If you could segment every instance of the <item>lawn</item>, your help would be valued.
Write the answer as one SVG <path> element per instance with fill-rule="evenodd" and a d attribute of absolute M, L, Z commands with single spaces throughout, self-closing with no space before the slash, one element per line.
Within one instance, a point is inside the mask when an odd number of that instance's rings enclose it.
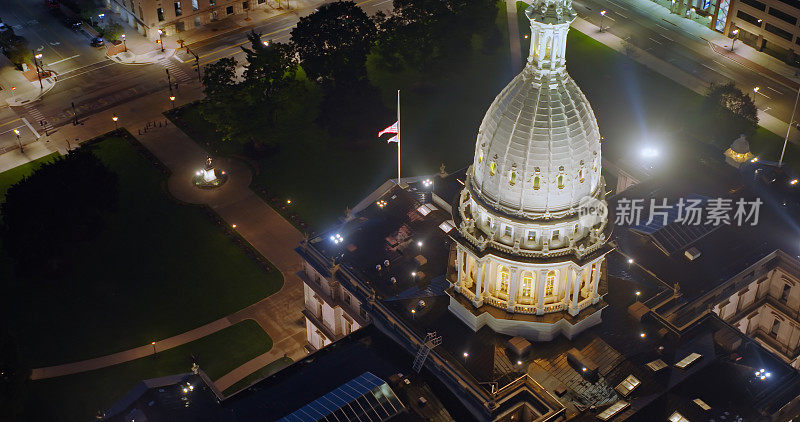
<path fill-rule="evenodd" d="M 255 321 L 247 320 L 213 334 L 184 345 L 161 352 L 156 355 L 89 372 L 31 382 L 26 421 L 87 421 L 92 419 L 98 410 L 107 409 L 115 402 L 120 399 L 141 380 L 181 373 L 190 372 L 192 354 L 196 357 L 201 368 L 212 380 L 216 380 L 242 364 L 268 351 L 272 346 L 272 340 Z"/>
<path fill-rule="evenodd" d="M 255 382 L 273 374 L 292 364 L 293 360 L 287 357 L 281 357 L 230 386 L 230 387 L 222 392 L 226 397 L 250 385 Z"/>
<path fill-rule="evenodd" d="M 9 187 L 16 183 L 24 177 L 29 175 L 42 164 L 52 161 L 58 154 L 56 152 L 48 155 L 6 171 L 0 173 L 0 203 L 5 199 L 5 194 Z"/>
<path fill-rule="evenodd" d="M 266 272 L 227 236 L 223 227 L 216 224 L 202 207 L 180 205 L 165 192 L 165 177 L 130 144 L 122 138 L 110 137 L 89 147 L 119 176 L 120 187 L 119 210 L 109 216 L 107 229 L 91 241 L 72 245 L 67 254 L 72 268 L 52 279 L 27 279 L 20 277 L 5 280 L 6 292 L 13 292 L 14 300 L 8 302 L 3 311 L 20 338 L 21 346 L 34 367 L 65 363 L 104 355 L 172 336 L 220 318 L 247 306 L 277 291 L 282 286 L 282 277 L 276 269 Z"/>

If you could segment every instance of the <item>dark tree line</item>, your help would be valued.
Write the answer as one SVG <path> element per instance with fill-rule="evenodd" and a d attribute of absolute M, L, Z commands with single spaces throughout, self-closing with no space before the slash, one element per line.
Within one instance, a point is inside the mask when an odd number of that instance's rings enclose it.
<path fill-rule="evenodd" d="M 56 272 L 63 267 L 65 252 L 73 243 L 93 239 L 106 227 L 106 213 L 116 210 L 118 202 L 118 176 L 109 169 L 85 146 L 51 162 L 43 165 L 33 173 L 8 189 L 5 201 L 0 207 L 2 215 L 2 236 L 8 252 L 17 264 L 17 270 L 23 274 Z"/>
<path fill-rule="evenodd" d="M 754 134 L 758 126 L 757 109 L 752 98 L 744 93 L 731 82 L 726 84 L 712 84 L 709 89 L 701 107 L 701 112 L 704 117 L 703 122 L 708 125 L 703 131 L 711 134 L 713 143 L 726 149 L 741 133 L 749 137 Z"/>
<path fill-rule="evenodd" d="M 258 33 L 249 34 L 250 46 L 242 49 L 246 52 L 245 72 L 241 75 L 236 74 L 237 62 L 232 59 L 223 59 L 206 66 L 203 79 L 206 97 L 201 108 L 202 116 L 216 128 L 224 142 L 238 142 L 261 148 L 272 148 L 292 137 L 294 128 L 312 123 L 317 124 L 335 138 L 362 139 L 372 136 L 373 128 L 363 123 L 387 114 L 377 88 L 370 85 L 367 76 L 367 57 L 373 54 L 380 65 L 393 72 L 408 70 L 432 76 L 450 60 L 455 60 L 466 51 L 477 46 L 487 49 L 497 46 L 500 38 L 495 22 L 497 7 L 495 2 L 487 0 L 394 0 L 394 13 L 387 16 L 382 13 L 370 18 L 354 1 L 340 1 L 323 5 L 315 12 L 301 19 L 292 31 L 289 44 L 264 43 Z"/>

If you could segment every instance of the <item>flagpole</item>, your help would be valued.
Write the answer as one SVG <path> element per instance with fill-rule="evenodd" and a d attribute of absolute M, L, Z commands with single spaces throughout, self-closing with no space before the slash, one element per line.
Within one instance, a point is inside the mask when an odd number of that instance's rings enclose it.
<path fill-rule="evenodd" d="M 401 173 L 401 148 L 400 141 L 401 143 L 400 128 L 401 127 L 400 120 L 400 91 L 398 88 L 397 93 L 397 182 L 398 186 L 400 185 Z"/>

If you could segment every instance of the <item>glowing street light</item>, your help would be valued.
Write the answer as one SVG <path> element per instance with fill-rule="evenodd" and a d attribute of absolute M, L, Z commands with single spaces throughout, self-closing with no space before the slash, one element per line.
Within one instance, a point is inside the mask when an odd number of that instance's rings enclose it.
<path fill-rule="evenodd" d="M 641 293 L 640 291 L 636 291 L 635 294 L 636 301 L 638 301 L 640 297 Z"/>
<path fill-rule="evenodd" d="M 121 36 L 123 43 L 124 49 L 127 53 L 126 39 L 126 35 L 125 34 L 121 34 Z"/>
<path fill-rule="evenodd" d="M 15 134 L 18 141 L 18 144 L 19 146 L 21 152 L 23 148 L 20 139 L 20 134 L 19 130 L 15 129 L 13 131 Z"/>
<path fill-rule="evenodd" d="M 156 356 L 156 343 L 157 342 L 153 341 L 151 343 L 153 350 L 153 356 Z"/>
<path fill-rule="evenodd" d="M 739 28 L 735 29 L 731 32 L 734 36 L 732 39 L 732 44 L 730 50 L 731 51 L 733 51 L 735 43 L 736 39 L 737 40 L 739 32 Z"/>
<path fill-rule="evenodd" d="M 158 43 L 159 43 L 161 47 L 161 51 L 163 52 L 165 51 L 163 41 L 163 34 L 164 34 L 163 30 L 159 29 L 158 28 L 158 32 L 159 38 Z"/>
<path fill-rule="evenodd" d="M 640 338 L 644 339 L 646 337 L 646 333 L 645 332 L 641 332 L 640 334 Z"/>
<path fill-rule="evenodd" d="M 628 258 L 627 260 L 628 264 L 633 264 L 634 262 L 635 261 L 631 258 Z"/>
<path fill-rule="evenodd" d="M 177 98 L 173 95 L 170 95 L 169 98 L 171 102 L 171 107 L 174 111 L 175 100 Z"/>
<path fill-rule="evenodd" d="M 115 129 L 118 129 L 118 125 L 117 123 L 119 118 L 117 116 L 113 116 L 112 119 L 113 123 L 114 121 Z"/>
<path fill-rule="evenodd" d="M 604 28 L 604 18 L 607 12 L 605 11 L 607 10 L 601 10 L 600 15 L 601 13 L 600 31 L 601 32 L 603 32 Z"/>

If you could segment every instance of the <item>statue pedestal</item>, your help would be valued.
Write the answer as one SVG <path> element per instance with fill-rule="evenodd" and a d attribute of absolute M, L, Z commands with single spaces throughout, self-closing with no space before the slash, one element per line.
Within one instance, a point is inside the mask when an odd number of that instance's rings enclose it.
<path fill-rule="evenodd" d="M 196 187 L 204 189 L 212 189 L 221 186 L 226 182 L 228 177 L 224 171 L 217 172 L 212 165 L 212 159 L 209 157 L 206 162 L 205 170 L 198 170 L 192 180 L 193 183 Z"/>

